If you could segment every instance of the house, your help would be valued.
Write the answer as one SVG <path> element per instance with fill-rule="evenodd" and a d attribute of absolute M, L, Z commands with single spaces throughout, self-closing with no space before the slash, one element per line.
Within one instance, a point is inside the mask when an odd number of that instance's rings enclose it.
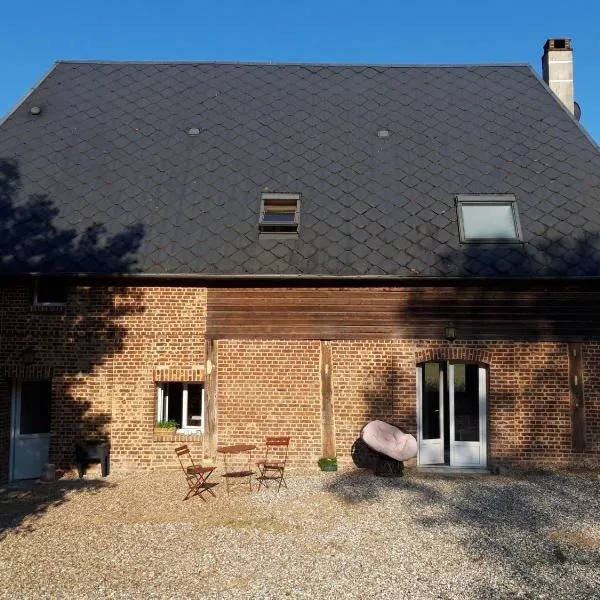
<path fill-rule="evenodd" d="M 351 465 L 351 446 L 365 423 L 377 417 L 400 425 L 419 438 L 419 465 L 486 467 L 507 462 L 529 465 L 598 465 L 600 447 L 600 151 L 575 118 L 570 39 L 550 39 L 544 47 L 544 82 L 529 65 L 418 66 L 279 64 L 59 62 L 0 126 L 0 478 L 36 477 L 45 462 L 71 468 L 75 443 L 87 438 L 110 438 L 112 470 L 172 468 L 175 446 L 186 440 L 195 452 L 214 458 L 217 446 L 237 442 L 261 444 L 267 434 L 291 435 L 290 461 L 295 469 L 314 469 L 320 456 L 338 455 L 341 465 Z M 178 431 L 166 439 L 153 431 L 156 420 L 176 419 Z"/>

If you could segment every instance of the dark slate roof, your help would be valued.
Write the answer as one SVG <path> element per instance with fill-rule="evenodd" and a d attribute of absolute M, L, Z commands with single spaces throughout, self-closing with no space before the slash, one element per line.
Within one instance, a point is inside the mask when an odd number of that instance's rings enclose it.
<path fill-rule="evenodd" d="M 391 66 L 60 62 L 0 127 L 0 193 L 3 246 L 0 270 L 11 271 L 222 275 L 450 277 L 600 276 L 600 152 L 528 65 L 462 66 Z M 524 238 L 524 244 L 460 245 L 454 196 L 467 193 L 515 194 Z M 302 193 L 301 225 L 298 239 L 258 239 L 258 218 L 261 190 Z M 383 127 L 391 132 L 386 140 L 375 135 Z M 29 113 L 33 105 L 43 109 L 39 115 Z M 189 128 L 199 128 L 200 135 L 187 135 Z"/>

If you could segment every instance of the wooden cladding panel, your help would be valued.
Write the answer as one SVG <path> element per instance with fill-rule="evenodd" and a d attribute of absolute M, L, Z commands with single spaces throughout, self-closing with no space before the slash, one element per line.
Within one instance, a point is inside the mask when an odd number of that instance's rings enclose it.
<path fill-rule="evenodd" d="M 210 288 L 208 295 L 208 312 L 207 335 L 214 338 L 360 339 L 377 338 L 405 338 L 440 339 L 445 326 L 450 321 L 454 323 L 459 338 L 495 340 L 507 339 L 558 340 L 600 339 L 600 320 L 597 316 L 600 299 L 600 291 L 586 290 L 579 292 L 569 288 L 537 289 L 515 289 L 482 287 L 330 288 L 273 288 L 240 288 Z"/>

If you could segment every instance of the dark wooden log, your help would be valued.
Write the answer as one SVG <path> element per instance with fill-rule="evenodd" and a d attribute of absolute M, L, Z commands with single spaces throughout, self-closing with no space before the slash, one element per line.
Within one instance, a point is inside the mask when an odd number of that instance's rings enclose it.
<path fill-rule="evenodd" d="M 323 457 L 331 458 L 336 456 L 334 421 L 333 393 L 332 382 L 332 370 L 331 347 L 329 341 L 321 341 L 321 364 L 320 368 L 321 382 L 321 411 L 322 441 Z"/>
<path fill-rule="evenodd" d="M 218 351 L 218 343 L 216 340 L 206 339 L 206 352 L 205 407 L 206 411 L 204 429 L 204 452 L 206 457 L 212 458 L 216 458 L 218 437 L 217 426 L 217 373 Z"/>
<path fill-rule="evenodd" d="M 585 431 L 586 427 L 585 416 L 585 403 L 583 373 L 583 365 L 582 348 L 580 343 L 568 343 L 569 361 L 569 383 L 571 399 L 572 446 L 573 451 L 580 453 L 585 451 Z"/>

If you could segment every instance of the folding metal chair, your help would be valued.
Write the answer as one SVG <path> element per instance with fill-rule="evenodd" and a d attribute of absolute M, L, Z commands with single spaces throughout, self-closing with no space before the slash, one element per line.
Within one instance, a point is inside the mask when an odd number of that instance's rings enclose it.
<path fill-rule="evenodd" d="M 207 482 L 208 477 L 212 474 L 216 467 L 205 467 L 195 464 L 191 456 L 189 449 L 187 445 L 183 445 L 175 449 L 175 450 L 186 479 L 189 489 L 187 493 L 183 499 L 184 501 L 191 497 L 198 495 L 202 500 L 206 501 L 202 494 L 209 492 L 212 496 L 216 497 L 211 488 L 215 487 L 218 483 L 211 483 Z"/>
<path fill-rule="evenodd" d="M 274 436 L 270 437 L 266 437 L 266 445 L 265 458 L 257 463 L 261 475 L 257 479 L 259 483 L 259 491 L 263 483 L 267 488 L 269 481 L 279 482 L 278 487 L 278 492 L 283 484 L 287 489 L 287 484 L 284 478 L 285 467 L 287 460 L 290 436 Z"/>

